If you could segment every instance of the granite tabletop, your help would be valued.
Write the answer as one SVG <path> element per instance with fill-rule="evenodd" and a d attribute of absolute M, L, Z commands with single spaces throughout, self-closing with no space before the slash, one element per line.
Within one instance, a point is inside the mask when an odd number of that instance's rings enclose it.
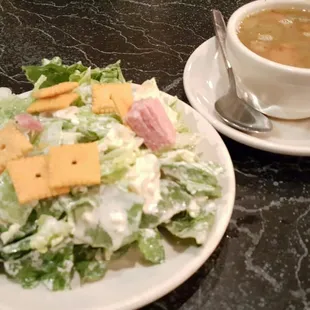
<path fill-rule="evenodd" d="M 231 154 L 235 166 L 237 193 L 233 215 L 225 235 L 216 251 L 197 273 L 177 289 L 160 300 L 144 308 L 144 310 L 191 310 L 210 309 L 214 310 L 291 309 L 310 309 L 310 258 L 309 254 L 310 238 L 310 160 L 306 158 L 287 157 L 254 150 L 223 137 Z M 121 59 L 125 76 L 138 83 L 156 75 L 161 89 L 188 102 L 183 89 L 182 78 L 184 66 L 191 53 L 203 42 L 213 35 L 210 11 L 213 7 L 221 9 L 226 17 L 247 1 L 240 0 L 77 0 L 0 0 L 0 85 L 11 87 L 15 93 L 31 89 L 20 69 L 22 64 L 38 63 L 43 56 L 49 58 L 58 55 L 66 62 L 74 62 L 79 60 L 88 65 L 101 66 Z"/>

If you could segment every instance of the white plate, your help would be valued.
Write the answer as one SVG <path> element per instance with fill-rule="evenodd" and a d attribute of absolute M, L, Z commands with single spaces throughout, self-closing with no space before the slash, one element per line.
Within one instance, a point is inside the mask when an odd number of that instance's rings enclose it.
<path fill-rule="evenodd" d="M 310 156 L 310 120 L 290 121 L 272 120 L 274 128 L 269 134 L 246 134 L 230 127 L 220 120 L 220 118 L 215 114 L 214 104 L 216 100 L 227 92 L 228 88 L 228 79 L 222 58 L 219 53 L 215 37 L 213 37 L 199 46 L 193 53 L 188 60 L 184 72 L 184 86 L 186 94 L 192 106 L 204 116 L 218 131 L 234 140 L 251 147 L 271 152 L 290 155 L 306 156 Z"/>
<path fill-rule="evenodd" d="M 192 131 L 202 133 L 205 138 L 200 144 L 198 151 L 203 153 L 205 159 L 220 163 L 225 169 L 224 175 L 219 179 L 223 189 L 223 197 L 217 201 L 218 209 L 216 214 L 215 221 L 205 245 L 201 247 L 192 247 L 185 249 L 165 243 L 166 253 L 166 262 L 160 265 L 147 266 L 137 259 L 137 253 L 131 252 L 112 265 L 103 280 L 80 287 L 76 287 L 69 291 L 52 293 L 42 286 L 31 290 L 24 290 L 18 285 L 10 281 L 4 276 L 0 276 L 0 310 L 7 310 L 83 310 L 112 310 L 137 309 L 161 297 L 177 287 L 186 280 L 208 259 L 219 243 L 228 225 L 233 209 L 235 194 L 235 177 L 231 158 L 221 138 L 209 123 L 195 111 L 183 102 L 179 102 L 178 107 L 183 112 L 186 124 Z M 170 95 L 165 94 L 165 98 L 172 100 Z"/>

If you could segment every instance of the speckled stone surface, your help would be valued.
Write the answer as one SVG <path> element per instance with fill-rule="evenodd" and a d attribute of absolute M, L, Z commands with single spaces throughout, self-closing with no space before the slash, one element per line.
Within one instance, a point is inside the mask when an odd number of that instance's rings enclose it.
<path fill-rule="evenodd" d="M 144 310 L 196 310 L 200 309 L 229 310 L 249 310 L 256 309 L 277 310 L 310 309 L 310 258 L 308 254 L 310 243 L 310 160 L 273 155 L 248 148 L 224 137 L 234 162 L 237 182 L 237 194 L 234 213 L 227 231 L 219 247 L 205 265 L 183 285 L 162 299 L 144 308 Z M 179 97 L 187 103 L 182 84 L 182 74 L 187 59 L 197 46 L 213 35 L 210 12 L 212 8 L 221 9 L 227 18 L 238 7 L 247 2 L 238 0 L 96 0 L 91 1 L 51 0 L 0 0 L 0 85 L 11 87 L 16 93 L 31 89 L 20 70 L 21 64 L 38 63 L 42 57 L 60 56 L 66 62 L 82 61 L 88 65 L 104 66 L 121 58 L 126 77 L 138 83 L 156 75 L 161 89 Z"/>

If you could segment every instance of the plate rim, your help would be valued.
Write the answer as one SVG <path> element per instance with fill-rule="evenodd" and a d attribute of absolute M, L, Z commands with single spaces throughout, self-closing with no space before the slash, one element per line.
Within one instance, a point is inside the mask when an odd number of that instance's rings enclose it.
<path fill-rule="evenodd" d="M 195 118 L 200 118 L 206 125 L 206 131 L 212 131 L 215 137 L 214 141 L 221 145 L 223 162 L 227 173 L 226 176 L 228 180 L 227 187 L 226 200 L 222 207 L 226 209 L 226 211 L 220 219 L 220 224 L 219 224 L 212 242 L 206 246 L 206 244 L 201 247 L 201 252 L 190 260 L 182 269 L 175 273 L 175 276 L 168 278 L 165 282 L 160 283 L 149 291 L 147 290 L 139 296 L 135 295 L 126 300 L 120 301 L 109 306 L 109 310 L 130 310 L 139 308 L 147 305 L 163 297 L 181 285 L 193 275 L 209 258 L 215 250 L 221 241 L 226 231 L 230 221 L 234 207 L 236 192 L 236 185 L 235 174 L 232 160 L 229 152 L 222 138 L 207 120 L 188 104 L 178 98 L 178 104 L 185 113 L 188 110 L 195 115 Z M 108 309 L 103 305 L 98 308 L 97 306 L 89 308 L 89 310 L 101 310 Z M 18 94 L 21 97 L 29 95 L 31 91 Z M 165 96 L 169 96 L 170 99 L 175 97 L 162 91 L 160 92 Z M 11 307 L 5 310 L 12 310 Z"/>
<path fill-rule="evenodd" d="M 190 89 L 190 73 L 192 64 L 195 62 L 196 56 L 201 50 L 205 49 L 208 44 L 215 44 L 216 38 L 213 36 L 198 46 L 192 53 L 188 59 L 185 66 L 183 73 L 183 86 L 187 97 L 190 103 L 202 116 L 206 118 L 211 125 L 219 132 L 235 141 L 253 148 L 277 154 L 287 155 L 294 156 L 310 156 L 310 146 L 283 145 L 283 144 L 265 140 L 250 135 L 237 130 L 227 125 L 219 119 L 218 119 L 211 114 L 205 109 L 204 109 L 202 104 L 198 103 Z"/>

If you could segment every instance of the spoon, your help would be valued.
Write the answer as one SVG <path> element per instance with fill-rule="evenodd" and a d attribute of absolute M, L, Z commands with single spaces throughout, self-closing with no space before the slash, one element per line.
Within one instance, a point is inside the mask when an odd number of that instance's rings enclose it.
<path fill-rule="evenodd" d="M 238 97 L 236 89 L 236 84 L 232 68 L 228 60 L 225 47 L 226 31 L 226 25 L 222 13 L 218 10 L 212 10 L 213 18 L 213 23 L 217 40 L 218 41 L 228 74 L 230 87 L 228 93 L 220 98 L 215 103 L 215 110 L 224 121 L 226 123 L 230 126 L 245 132 L 267 132 L 272 130 L 272 123 L 266 116 L 249 105 L 242 99 Z"/>

